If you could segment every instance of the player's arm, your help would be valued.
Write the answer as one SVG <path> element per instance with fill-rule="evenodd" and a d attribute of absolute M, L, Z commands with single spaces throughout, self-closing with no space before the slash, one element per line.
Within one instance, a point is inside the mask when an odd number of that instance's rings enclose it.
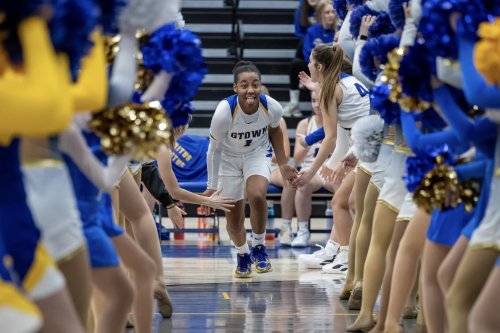
<path fill-rule="evenodd" d="M 231 113 L 229 108 L 229 104 L 225 101 L 221 101 L 217 107 L 211 122 L 210 131 L 210 141 L 207 156 L 207 170 L 208 174 L 207 185 L 207 189 L 204 194 L 209 195 L 213 194 L 216 191 L 218 183 L 218 178 L 222 152 L 222 148 L 223 142 L 228 133 L 231 119 Z"/>
<path fill-rule="evenodd" d="M 283 117 L 280 120 L 280 125 L 279 125 L 282 131 L 283 135 L 283 141 L 285 153 L 287 160 L 290 158 L 290 151 L 291 153 L 290 143 L 288 135 L 288 131 L 286 123 Z M 273 151 L 272 163 L 277 163 L 277 160 L 275 155 Z"/>
<path fill-rule="evenodd" d="M 310 147 L 305 147 L 300 144 L 296 143 L 294 147 L 294 152 L 293 156 L 295 164 L 296 165 L 297 165 L 301 164 L 304 160 Z M 302 135 L 306 135 L 307 131 L 308 121 L 307 119 L 302 119 L 297 126 L 296 133 L 296 137 Z"/>
<path fill-rule="evenodd" d="M 328 105 L 328 110 L 324 109 L 323 105 L 321 106 L 321 110 L 323 118 L 323 126 L 325 133 L 325 137 L 322 142 L 320 146 L 318 153 L 313 163 L 309 169 L 313 175 L 315 174 L 323 164 L 331 153 L 335 150 L 336 146 L 337 134 L 337 106 L 342 100 L 342 91 L 339 85 L 337 84 L 335 89 L 334 98 Z"/>
<path fill-rule="evenodd" d="M 280 126 L 280 121 L 282 117 L 283 110 L 280 104 L 272 98 L 268 98 L 268 107 L 270 120 L 269 129 L 269 138 L 271 142 L 274 152 L 276 159 L 277 164 L 281 166 L 288 163 L 287 155 L 285 151 L 284 143 L 283 139 L 284 135 L 282 128 Z"/>

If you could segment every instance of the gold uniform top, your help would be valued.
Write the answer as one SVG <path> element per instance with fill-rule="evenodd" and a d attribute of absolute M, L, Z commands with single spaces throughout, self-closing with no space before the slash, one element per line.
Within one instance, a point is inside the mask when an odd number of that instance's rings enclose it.
<path fill-rule="evenodd" d="M 42 136 L 56 134 L 67 128 L 74 112 L 89 111 L 101 109 L 105 106 L 108 92 L 107 88 L 106 67 L 103 40 L 99 33 L 93 33 L 94 46 L 88 56 L 84 59 L 79 79 L 75 84 L 71 83 L 67 58 L 62 55 L 57 56 L 53 50 L 46 24 L 42 18 L 32 17 L 23 21 L 19 26 L 19 38 L 23 50 L 24 62 L 22 72 L 14 72 L 12 68 L 3 66 L 0 70 L 3 74 L 0 78 L 0 100 L 2 104 L 0 108 L 0 144 L 8 144 L 13 136 Z"/>

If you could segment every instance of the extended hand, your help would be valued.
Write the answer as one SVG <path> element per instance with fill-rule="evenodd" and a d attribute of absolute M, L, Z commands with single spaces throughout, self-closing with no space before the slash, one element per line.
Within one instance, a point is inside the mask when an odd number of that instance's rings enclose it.
<path fill-rule="evenodd" d="M 296 180 L 297 176 L 297 170 L 291 166 L 287 164 L 285 165 L 280 166 L 280 171 L 282 175 L 284 181 L 288 182 L 288 183 L 293 185 L 293 182 Z"/>
<path fill-rule="evenodd" d="M 317 91 L 319 88 L 320 87 L 319 82 L 313 82 L 311 78 L 308 74 L 303 71 L 301 71 L 298 75 L 300 81 L 308 90 L 313 91 Z"/>
<path fill-rule="evenodd" d="M 188 214 L 185 211 L 178 207 L 179 206 L 174 205 L 174 206 L 167 210 L 168 217 L 170 218 L 173 224 L 176 229 L 183 229 L 185 226 L 184 220 L 183 216 Z"/>

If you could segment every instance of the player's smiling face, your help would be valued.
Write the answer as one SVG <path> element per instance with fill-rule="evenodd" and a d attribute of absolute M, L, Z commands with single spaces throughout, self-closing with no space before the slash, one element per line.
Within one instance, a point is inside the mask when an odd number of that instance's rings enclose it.
<path fill-rule="evenodd" d="M 261 92 L 262 86 L 260 79 L 258 74 L 254 72 L 243 72 L 238 75 L 238 82 L 234 84 L 233 88 L 234 92 L 238 95 L 238 100 L 240 105 L 245 113 L 251 113 L 255 112 L 258 108 L 259 104 L 259 96 Z"/>

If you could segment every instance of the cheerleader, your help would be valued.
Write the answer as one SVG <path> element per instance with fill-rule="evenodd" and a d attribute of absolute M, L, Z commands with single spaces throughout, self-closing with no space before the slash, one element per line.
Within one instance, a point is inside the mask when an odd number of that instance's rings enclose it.
<path fill-rule="evenodd" d="M 9 196 L 0 200 L 1 231 L 6 251 L 14 260 L 13 269 L 16 273 L 22 286 L 39 307 L 44 317 L 44 329 L 52 332 L 83 331 L 64 284 L 62 276 L 55 268 L 51 258 L 43 246 L 39 243 L 40 233 L 35 226 L 29 209 L 26 203 L 26 197 L 19 164 L 19 143 L 17 139 L 12 140 L 13 135 L 45 135 L 58 132 L 65 128 L 72 113 L 70 98 L 68 91 L 69 82 L 64 79 L 68 77 L 68 69 L 59 66 L 50 44 L 46 23 L 40 18 L 31 17 L 19 22 L 19 37 L 24 57 L 24 74 L 14 74 L 5 68 L 4 75 L 0 80 L 0 93 L 5 104 L 3 128 L 0 130 L 3 143 L 9 145 L 0 149 L 2 156 L 2 187 Z M 26 322 L 19 322 L 19 326 L 12 322 L 15 331 L 32 321 L 28 317 Z M 34 275 L 39 276 L 34 280 L 30 277 Z M 60 320 L 61 313 L 65 320 Z M 21 239 L 18 235 L 24 235 Z"/>

